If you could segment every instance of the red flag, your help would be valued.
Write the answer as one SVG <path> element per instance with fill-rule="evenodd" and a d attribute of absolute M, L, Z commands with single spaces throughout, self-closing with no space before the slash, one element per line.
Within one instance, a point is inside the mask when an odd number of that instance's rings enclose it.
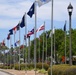
<path fill-rule="evenodd" d="M 5 46 L 5 40 L 3 40 L 2 44 L 1 42 L 2 46 Z"/>
<path fill-rule="evenodd" d="M 21 44 L 20 49 L 23 49 L 24 47 L 24 45 L 22 45 Z"/>

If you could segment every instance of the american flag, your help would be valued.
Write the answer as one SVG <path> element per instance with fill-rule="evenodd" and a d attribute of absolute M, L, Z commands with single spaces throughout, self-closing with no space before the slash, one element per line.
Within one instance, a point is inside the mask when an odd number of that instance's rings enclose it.
<path fill-rule="evenodd" d="M 27 36 L 29 36 L 33 34 L 34 34 L 34 27 L 32 30 L 28 32 Z"/>

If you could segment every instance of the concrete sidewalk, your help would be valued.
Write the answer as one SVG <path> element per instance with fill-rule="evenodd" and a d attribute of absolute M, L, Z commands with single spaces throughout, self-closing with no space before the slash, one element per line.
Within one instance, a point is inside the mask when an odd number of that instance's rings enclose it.
<path fill-rule="evenodd" d="M 28 71 L 20 71 L 22 70 L 18 71 L 20 70 L 7 69 L 0 69 L 0 71 L 2 71 L 10 74 L 11 75 L 35 75 L 35 71 L 34 70 Z M 44 75 L 46 74 L 41 74 L 36 71 L 36 75 Z"/>

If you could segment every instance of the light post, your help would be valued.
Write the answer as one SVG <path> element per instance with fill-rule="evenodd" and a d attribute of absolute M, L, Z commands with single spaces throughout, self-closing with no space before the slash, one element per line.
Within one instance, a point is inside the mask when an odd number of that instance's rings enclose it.
<path fill-rule="evenodd" d="M 72 64 L 72 51 L 71 42 L 72 44 L 71 39 L 71 17 L 73 9 L 73 6 L 70 4 L 72 3 L 70 3 L 67 9 L 68 9 L 69 17 L 69 29 L 70 35 L 69 39 L 70 43 L 69 47 L 70 49 L 69 58 L 70 56 L 69 63 L 71 67 Z"/>

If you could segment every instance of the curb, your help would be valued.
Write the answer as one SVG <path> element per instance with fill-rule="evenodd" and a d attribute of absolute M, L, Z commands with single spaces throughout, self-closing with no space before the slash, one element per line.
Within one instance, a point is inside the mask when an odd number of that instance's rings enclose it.
<path fill-rule="evenodd" d="M 15 74 L 14 74 L 7 72 L 2 69 L 0 69 L 1 72 L 4 72 L 10 75 L 17 75 Z"/>

